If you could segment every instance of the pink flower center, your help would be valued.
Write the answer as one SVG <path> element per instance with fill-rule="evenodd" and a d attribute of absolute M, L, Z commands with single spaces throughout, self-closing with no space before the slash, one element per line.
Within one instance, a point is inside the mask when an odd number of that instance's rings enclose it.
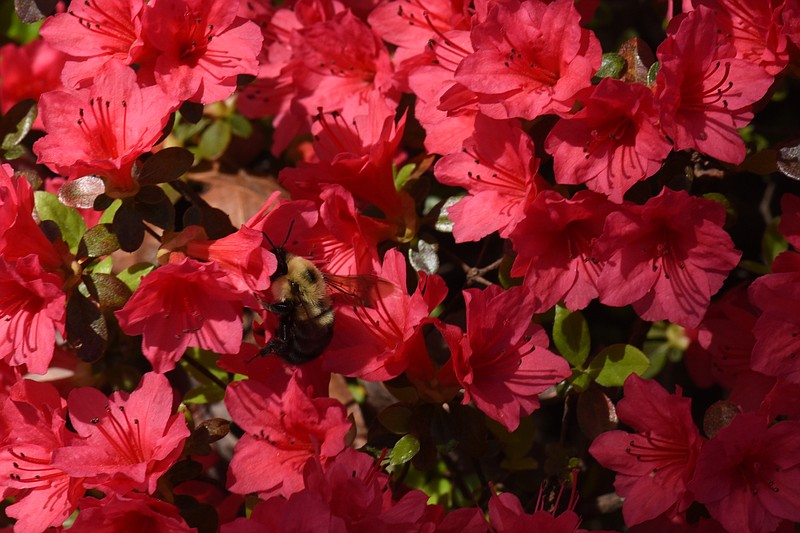
<path fill-rule="evenodd" d="M 127 103 L 124 99 L 117 105 L 99 96 L 89 99 L 89 112 L 83 108 L 79 108 L 79 118 L 77 123 L 98 159 L 116 160 L 120 155 L 120 147 L 124 152 L 127 145 Z M 118 127 L 122 134 L 122 141 L 118 142 L 115 133 Z M 117 112 L 118 106 L 122 111 Z"/>
<path fill-rule="evenodd" d="M 606 146 L 610 142 L 613 144 L 617 144 L 625 140 L 630 136 L 629 133 L 633 129 L 633 124 L 628 116 L 621 116 L 616 120 L 612 120 L 596 129 L 592 129 L 590 133 L 591 138 L 586 141 L 582 150 L 585 159 L 589 159 L 593 155 L 595 151 Z M 638 168 L 639 164 L 635 157 L 631 157 L 631 165 Z"/>
<path fill-rule="evenodd" d="M 134 32 L 133 24 L 125 24 L 123 20 L 111 13 L 104 11 L 100 3 L 84 0 L 83 5 L 87 8 L 82 16 L 78 16 L 72 9 L 67 12 L 78 19 L 79 24 L 98 36 L 108 39 L 116 40 L 120 42 L 120 47 L 117 52 L 127 54 L 129 50 L 130 45 L 136 41 L 137 37 Z"/>
<path fill-rule="evenodd" d="M 12 447 L 7 451 L 15 460 L 12 464 L 15 471 L 9 475 L 13 481 L 20 483 L 30 483 L 39 486 L 43 484 L 42 482 L 51 480 L 66 476 L 64 472 L 51 467 L 51 458 L 44 458 L 34 457 L 23 452 L 16 452 Z"/>
<path fill-rule="evenodd" d="M 773 478 L 773 473 L 779 473 L 782 469 L 778 466 L 767 463 L 763 463 L 755 458 L 746 458 L 737 468 L 738 472 L 743 484 L 753 495 L 757 495 L 759 491 L 765 488 L 776 493 L 781 492 L 776 482 Z"/>
<path fill-rule="evenodd" d="M 511 47 L 510 52 L 503 64 L 517 74 L 530 78 L 541 85 L 550 87 L 555 86 L 559 79 L 559 72 L 550 70 L 540 63 L 538 63 L 533 59 L 526 58 L 519 52 L 516 49 L 506 35 L 505 40 Z"/>
<path fill-rule="evenodd" d="M 651 433 L 641 435 L 644 440 L 640 439 L 638 443 L 634 440 L 629 441 L 629 445 L 625 450 L 626 453 L 636 458 L 637 461 L 644 462 L 656 463 L 659 465 L 653 467 L 652 472 L 653 475 L 659 471 L 670 466 L 677 466 L 683 469 L 690 461 L 690 451 L 686 444 L 662 437 Z"/>
<path fill-rule="evenodd" d="M 202 55 L 206 52 L 206 48 L 213 38 L 212 32 L 214 28 L 213 24 L 204 25 L 202 17 L 197 17 L 192 25 L 188 25 L 188 33 L 184 36 L 180 56 L 180 60 L 184 61 L 194 55 Z"/>
<path fill-rule="evenodd" d="M 106 406 L 107 416 L 103 418 L 101 424 L 99 418 L 92 419 L 90 423 L 95 424 L 98 431 L 107 441 L 120 457 L 130 464 L 136 464 L 145 462 L 146 458 L 143 451 L 144 447 L 138 418 L 129 419 L 124 406 L 120 405 L 116 408 L 121 415 L 116 415 L 110 406 Z"/>
<path fill-rule="evenodd" d="M 682 95 L 682 102 L 681 107 L 685 109 L 705 112 L 716 109 L 727 109 L 728 105 L 725 95 L 733 89 L 734 85 L 729 79 L 731 72 L 731 65 L 729 61 L 716 61 L 711 69 L 706 71 L 702 77 L 687 85 Z"/>
<path fill-rule="evenodd" d="M 473 148 L 463 147 L 462 151 L 472 158 L 475 165 L 480 165 L 492 170 L 490 174 L 482 174 L 478 172 L 467 171 L 467 178 L 477 185 L 482 185 L 483 188 L 496 190 L 499 193 L 519 197 L 521 201 L 526 195 L 526 175 L 520 175 L 520 171 L 503 165 L 495 158 L 482 158 L 479 153 L 475 150 L 476 144 L 473 142 Z M 503 207 L 504 213 L 512 211 L 516 208 L 516 204 L 509 202 Z"/>

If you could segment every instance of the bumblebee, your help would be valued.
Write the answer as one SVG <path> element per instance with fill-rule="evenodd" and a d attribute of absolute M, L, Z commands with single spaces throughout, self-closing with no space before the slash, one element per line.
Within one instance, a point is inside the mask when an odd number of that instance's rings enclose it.
<path fill-rule="evenodd" d="M 276 354 L 289 363 L 297 365 L 311 361 L 323 352 L 333 337 L 334 313 L 325 278 L 321 271 L 309 260 L 287 252 L 283 246 L 277 247 L 272 245 L 278 264 L 276 271 L 271 277 L 271 284 L 273 303 L 264 304 L 265 308 L 278 316 L 278 324 L 274 335 L 260 351 L 258 355 Z"/>

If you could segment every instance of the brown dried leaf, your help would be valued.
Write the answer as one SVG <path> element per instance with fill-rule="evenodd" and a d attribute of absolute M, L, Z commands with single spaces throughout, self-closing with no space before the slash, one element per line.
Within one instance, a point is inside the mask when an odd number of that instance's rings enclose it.
<path fill-rule="evenodd" d="M 257 176 L 240 170 L 238 174 L 226 174 L 215 168 L 204 172 L 192 173 L 188 175 L 189 180 L 203 183 L 205 190 L 201 193 L 201 197 L 214 207 L 218 208 L 228 214 L 233 225 L 238 228 L 260 209 L 269 196 L 276 190 L 283 190 L 273 176 Z"/>

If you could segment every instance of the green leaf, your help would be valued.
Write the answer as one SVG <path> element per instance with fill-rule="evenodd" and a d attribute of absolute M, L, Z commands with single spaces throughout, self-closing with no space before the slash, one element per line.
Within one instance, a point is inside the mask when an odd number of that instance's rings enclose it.
<path fill-rule="evenodd" d="M 407 434 L 400 439 L 389 454 L 389 460 L 390 464 L 395 466 L 404 464 L 410 461 L 420 450 L 420 443 L 418 439 L 411 434 Z"/>
<path fill-rule="evenodd" d="M 201 132 L 211 123 L 211 119 L 203 118 L 195 123 L 191 122 L 181 121 L 177 122 L 173 128 L 172 135 L 182 143 L 187 141 Z"/>
<path fill-rule="evenodd" d="M 107 274 L 111 274 L 113 269 L 113 259 L 110 255 L 102 260 L 97 262 L 92 266 L 89 269 L 90 272 Z M 85 272 L 88 268 L 83 268 Z"/>
<path fill-rule="evenodd" d="M 253 127 L 250 121 L 241 115 L 237 114 L 232 114 L 227 119 L 232 134 L 238 137 L 246 139 L 252 135 L 253 131 Z"/>
<path fill-rule="evenodd" d="M 111 230 L 111 224 L 99 224 L 87 230 L 84 235 L 79 246 L 77 255 L 82 258 L 87 257 L 101 257 L 112 253 L 120 248 L 119 242 L 116 236 Z"/>
<path fill-rule="evenodd" d="M 116 198 L 103 212 L 98 222 L 101 224 L 112 223 L 114 219 L 114 216 L 121 205 L 122 201 Z"/>
<path fill-rule="evenodd" d="M 219 381 L 225 383 L 229 382 L 228 373 L 217 366 L 219 355 L 211 351 L 194 347 L 188 349 L 185 355 L 180 361 L 181 366 L 193 377 L 205 387 L 201 392 L 206 399 L 213 402 L 221 401 L 224 394 L 224 388 L 205 373 L 199 370 L 198 367 L 202 367 Z M 216 388 L 220 394 L 210 392 L 211 388 Z M 193 364 L 187 360 L 192 359 Z"/>
<path fill-rule="evenodd" d="M 17 103 L 3 115 L 0 121 L 0 138 L 2 138 L 2 142 L 0 146 L 5 153 L 4 158 L 8 160 L 17 158 L 25 153 L 21 146 L 17 146 L 28 134 L 37 115 L 37 106 L 35 101 L 28 99 Z"/>
<path fill-rule="evenodd" d="M 198 144 L 198 154 L 201 158 L 209 160 L 214 160 L 220 157 L 230 144 L 231 138 L 231 128 L 228 122 L 222 121 L 216 121 L 209 126 L 203 133 Z"/>
<path fill-rule="evenodd" d="M 577 392 L 580 393 L 588 389 L 591 385 L 592 381 L 592 377 L 588 373 L 583 371 L 579 369 L 574 368 L 572 371 L 572 375 L 567 379 L 567 383 Z"/>
<path fill-rule="evenodd" d="M 762 237 L 761 246 L 762 255 L 766 263 L 770 266 L 778 255 L 788 249 L 788 243 L 785 238 L 781 235 L 778 229 L 778 225 L 780 222 L 780 218 L 775 218 L 766 229 Z"/>
<path fill-rule="evenodd" d="M 581 368 L 589 354 L 591 345 L 588 324 L 582 314 L 578 311 L 572 312 L 558 304 L 555 313 L 555 319 L 553 331 L 553 340 L 560 354 L 575 367 Z"/>
<path fill-rule="evenodd" d="M 647 79 L 647 86 L 651 86 L 655 83 L 656 77 L 660 68 L 660 63 L 655 61 L 648 70 Z"/>
<path fill-rule="evenodd" d="M 201 385 L 188 391 L 184 397 L 183 402 L 187 404 L 210 404 L 219 402 L 224 399 L 225 391 L 215 384 L 207 384 L 205 385 Z"/>
<path fill-rule="evenodd" d="M 72 253 L 76 253 L 80 242 L 86 230 L 86 225 L 84 220 L 81 216 L 75 209 L 65 206 L 58 198 L 55 194 L 50 193 L 43 191 L 35 191 L 34 195 L 35 209 L 41 221 L 49 220 L 55 223 L 58 227 L 61 233 L 62 237 L 69 247 Z"/>
<path fill-rule="evenodd" d="M 646 355 L 634 346 L 625 344 L 615 344 L 604 349 L 592 360 L 588 368 L 589 372 L 598 384 L 609 387 L 621 387 L 627 377 L 634 373 L 641 375 L 648 369 L 650 362 Z"/>
<path fill-rule="evenodd" d="M 417 166 L 415 163 L 410 163 L 403 166 L 400 170 L 396 172 L 394 179 L 395 188 L 398 191 L 402 190 L 409 178 L 413 173 L 416 170 Z"/>
<path fill-rule="evenodd" d="M 618 54 L 614 52 L 603 53 L 601 65 L 595 75 L 596 78 L 608 78 L 606 77 L 616 78 L 620 77 L 626 65 L 625 60 Z"/>
<path fill-rule="evenodd" d="M 141 262 L 133 265 L 129 267 L 117 274 L 117 278 L 120 280 L 133 292 L 137 289 L 143 277 L 152 271 L 155 267 L 152 263 Z"/>

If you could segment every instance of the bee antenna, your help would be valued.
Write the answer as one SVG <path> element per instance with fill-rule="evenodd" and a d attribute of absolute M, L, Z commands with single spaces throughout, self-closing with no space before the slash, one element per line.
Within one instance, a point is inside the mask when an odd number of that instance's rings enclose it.
<path fill-rule="evenodd" d="M 273 250 L 277 250 L 277 248 L 266 233 L 262 230 L 262 234 L 266 239 L 271 246 Z"/>
<path fill-rule="evenodd" d="M 285 246 L 288 241 L 296 219 L 292 219 L 288 228 L 286 236 L 282 245 L 282 247 L 286 247 Z"/>
<path fill-rule="evenodd" d="M 284 249 L 288 241 L 292 231 L 295 220 L 293 218 L 289 226 L 285 239 L 280 247 L 275 246 L 268 235 L 262 230 L 262 234 L 266 239 L 272 247 L 273 251 L 281 249 Z"/>

